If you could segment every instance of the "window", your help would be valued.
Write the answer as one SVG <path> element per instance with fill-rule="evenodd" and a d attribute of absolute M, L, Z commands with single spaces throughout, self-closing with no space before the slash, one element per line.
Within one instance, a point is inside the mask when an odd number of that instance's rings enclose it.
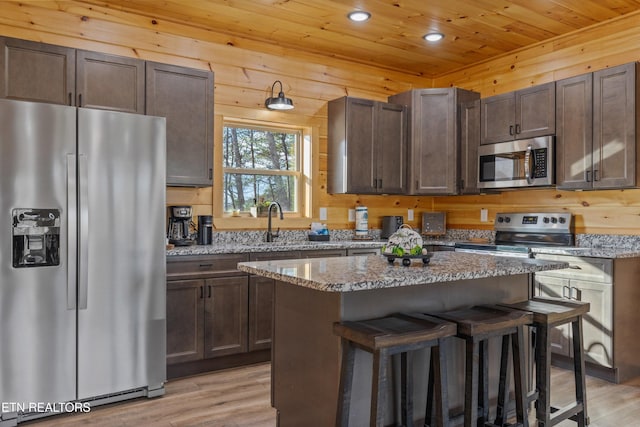
<path fill-rule="evenodd" d="M 275 201 L 280 204 L 284 212 L 298 214 L 302 212 L 302 141 L 303 133 L 301 129 L 291 129 L 241 123 L 225 122 L 223 130 L 222 164 L 223 168 L 223 208 L 226 213 L 236 210 L 247 212 L 253 205 Z"/>

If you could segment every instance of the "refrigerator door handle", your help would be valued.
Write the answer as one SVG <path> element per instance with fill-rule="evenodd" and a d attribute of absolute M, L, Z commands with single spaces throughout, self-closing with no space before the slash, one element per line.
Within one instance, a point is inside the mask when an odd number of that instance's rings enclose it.
<path fill-rule="evenodd" d="M 85 154 L 78 154 L 79 181 L 78 183 L 79 193 L 79 202 L 78 206 L 79 212 L 79 234 L 78 245 L 79 249 L 78 308 L 80 310 L 87 308 L 88 292 L 88 264 L 89 232 L 88 185 L 88 162 Z"/>
<path fill-rule="evenodd" d="M 77 196 L 76 192 L 77 188 L 77 175 L 76 156 L 73 154 L 67 154 L 67 257 L 68 261 L 67 276 L 67 310 L 75 310 L 77 306 L 77 296 L 76 294 L 77 280 Z"/>

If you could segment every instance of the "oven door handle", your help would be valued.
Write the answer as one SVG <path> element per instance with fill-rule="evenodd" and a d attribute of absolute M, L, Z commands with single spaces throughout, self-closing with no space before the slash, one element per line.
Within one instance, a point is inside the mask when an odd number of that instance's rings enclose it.
<path fill-rule="evenodd" d="M 531 144 L 528 144 L 524 159 L 525 177 L 529 185 L 533 184 L 533 180 L 532 175 L 533 175 L 531 157 L 533 149 Z"/>

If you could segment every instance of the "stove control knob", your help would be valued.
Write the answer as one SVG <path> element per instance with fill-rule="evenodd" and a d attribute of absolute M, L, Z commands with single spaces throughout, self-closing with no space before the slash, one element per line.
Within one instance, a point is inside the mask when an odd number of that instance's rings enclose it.
<path fill-rule="evenodd" d="M 543 220 L 543 222 L 546 223 L 544 224 L 549 223 L 549 219 L 548 217 L 544 217 Z"/>
<path fill-rule="evenodd" d="M 564 217 L 560 217 L 559 220 L 560 223 L 563 224 L 567 221 L 566 220 Z"/>
<path fill-rule="evenodd" d="M 511 219 L 510 217 L 505 217 L 505 222 L 508 223 L 512 220 Z"/>
<path fill-rule="evenodd" d="M 552 223 L 554 224 L 558 222 L 558 219 L 556 217 L 552 217 L 551 220 Z"/>
<path fill-rule="evenodd" d="M 497 221 L 500 223 L 502 223 L 504 221 L 503 217 L 497 217 Z"/>

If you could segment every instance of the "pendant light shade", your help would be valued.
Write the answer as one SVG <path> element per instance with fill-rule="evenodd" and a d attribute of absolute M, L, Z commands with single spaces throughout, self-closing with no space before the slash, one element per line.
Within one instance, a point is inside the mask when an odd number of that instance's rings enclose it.
<path fill-rule="evenodd" d="M 288 98 L 286 98 L 283 92 L 282 83 L 277 79 L 272 86 L 271 93 L 271 97 L 266 99 L 265 105 L 268 109 L 275 110 L 289 110 L 294 108 L 292 100 Z M 274 89 L 276 84 L 280 84 L 280 90 L 277 97 L 274 97 Z"/>

